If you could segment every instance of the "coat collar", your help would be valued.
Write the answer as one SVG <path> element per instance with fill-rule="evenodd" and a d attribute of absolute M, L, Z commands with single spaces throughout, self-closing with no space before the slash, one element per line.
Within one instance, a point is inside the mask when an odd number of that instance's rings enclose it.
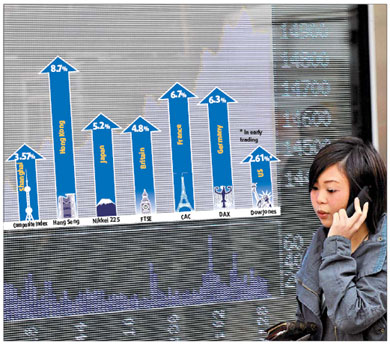
<path fill-rule="evenodd" d="M 360 259 L 358 258 L 365 256 L 364 263 L 359 266 L 358 273 L 358 277 L 361 277 L 377 273 L 382 270 L 384 263 L 386 259 L 387 249 L 387 217 L 385 213 L 381 219 L 378 225 L 377 230 L 359 249 L 355 251 L 354 257 L 359 264 Z"/>

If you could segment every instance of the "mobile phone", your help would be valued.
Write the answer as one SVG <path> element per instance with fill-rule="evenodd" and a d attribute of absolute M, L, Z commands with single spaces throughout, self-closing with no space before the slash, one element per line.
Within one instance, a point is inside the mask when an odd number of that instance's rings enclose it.
<path fill-rule="evenodd" d="M 368 201 L 372 201 L 368 193 L 369 188 L 368 186 L 364 186 L 361 190 L 357 196 L 359 198 L 360 202 L 360 205 L 362 208 L 364 204 Z M 352 202 L 348 207 L 346 211 L 348 217 L 350 217 L 353 215 L 355 211 L 354 206 L 354 201 L 352 201 Z"/>

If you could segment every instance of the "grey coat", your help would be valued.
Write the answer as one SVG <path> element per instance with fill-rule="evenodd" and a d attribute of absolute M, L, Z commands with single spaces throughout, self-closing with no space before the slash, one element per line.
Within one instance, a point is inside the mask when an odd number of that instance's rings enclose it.
<path fill-rule="evenodd" d="M 297 284 L 297 299 L 298 303 L 297 314 L 297 320 L 315 322 L 319 329 L 313 340 L 349 340 L 353 341 L 366 340 L 386 340 L 387 334 L 386 309 L 387 303 L 387 279 L 386 214 L 381 219 L 375 234 L 370 234 L 369 238 L 360 245 L 351 256 L 350 241 L 342 236 L 332 236 L 328 238 L 323 226 L 316 232 L 308 249 L 303 259 L 301 267 L 296 276 Z"/>

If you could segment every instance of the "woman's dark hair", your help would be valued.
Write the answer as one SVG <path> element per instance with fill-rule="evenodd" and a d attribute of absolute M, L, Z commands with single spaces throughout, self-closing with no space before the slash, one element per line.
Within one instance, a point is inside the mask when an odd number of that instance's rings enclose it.
<path fill-rule="evenodd" d="M 369 205 L 369 209 L 366 223 L 371 233 L 374 233 L 382 214 L 386 212 L 387 198 L 387 178 L 386 167 L 380 156 L 371 143 L 365 143 L 360 138 L 354 137 L 347 137 L 336 141 L 322 148 L 316 156 L 311 166 L 309 176 L 309 191 L 311 191 L 321 173 L 327 168 L 335 164 L 339 164 L 340 168 L 345 172 L 350 184 L 350 195 L 348 204 L 351 204 L 362 188 L 367 185 L 369 188 L 369 195 L 372 200 Z"/>

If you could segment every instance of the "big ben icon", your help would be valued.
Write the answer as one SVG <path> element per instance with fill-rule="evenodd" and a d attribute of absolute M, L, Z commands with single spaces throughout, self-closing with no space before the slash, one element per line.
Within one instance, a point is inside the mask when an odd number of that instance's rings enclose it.
<path fill-rule="evenodd" d="M 144 188 L 144 190 L 142 195 L 142 199 L 140 203 L 140 206 L 142 214 L 150 214 L 151 212 L 151 203 L 148 197 L 148 194 Z"/>

